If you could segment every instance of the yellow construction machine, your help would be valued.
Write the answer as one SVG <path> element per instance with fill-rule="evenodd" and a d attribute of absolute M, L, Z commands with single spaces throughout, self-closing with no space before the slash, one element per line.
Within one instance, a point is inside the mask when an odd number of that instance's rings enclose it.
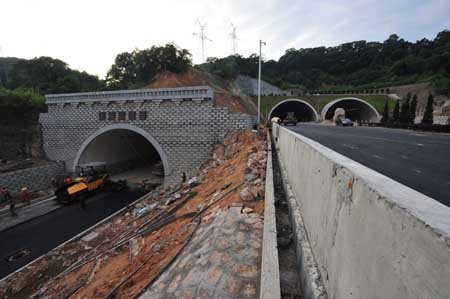
<path fill-rule="evenodd" d="M 119 191 L 126 187 L 126 182 L 111 182 L 108 178 L 109 176 L 104 166 L 100 170 L 98 165 L 90 166 L 78 167 L 79 176 L 73 179 L 67 178 L 62 185 L 55 191 L 56 201 L 63 203 L 72 203 L 88 196 L 98 191 L 104 190 Z"/>

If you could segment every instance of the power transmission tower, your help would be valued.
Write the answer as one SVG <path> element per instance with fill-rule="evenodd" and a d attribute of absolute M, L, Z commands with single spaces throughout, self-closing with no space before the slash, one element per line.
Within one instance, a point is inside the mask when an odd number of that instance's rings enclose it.
<path fill-rule="evenodd" d="M 232 41 L 232 53 L 233 55 L 237 54 L 237 40 L 238 40 L 236 31 L 237 27 L 232 23 L 231 22 L 232 32 L 230 34 Z"/>
<path fill-rule="evenodd" d="M 205 41 L 212 41 L 211 39 L 206 36 L 205 31 L 206 23 L 204 24 L 200 23 L 200 22 L 197 18 L 196 23 L 197 24 L 198 24 L 200 28 L 200 31 L 192 34 L 198 36 L 201 42 L 202 56 L 202 63 L 206 62 L 205 61 Z"/>

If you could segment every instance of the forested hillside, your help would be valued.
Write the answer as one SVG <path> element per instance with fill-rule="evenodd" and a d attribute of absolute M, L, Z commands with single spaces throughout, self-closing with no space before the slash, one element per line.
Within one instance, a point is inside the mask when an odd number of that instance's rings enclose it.
<path fill-rule="evenodd" d="M 263 75 L 264 79 L 282 88 L 299 87 L 310 89 L 336 89 L 362 87 L 371 88 L 422 82 L 432 82 L 436 91 L 443 94 L 448 94 L 450 87 L 450 31 L 446 30 L 441 32 L 432 40 L 424 39 L 414 42 L 407 41 L 394 34 L 383 42 L 356 41 L 333 47 L 322 47 L 299 49 L 288 49 L 278 61 L 272 60 L 263 63 Z M 258 70 L 258 56 L 254 54 L 246 58 L 237 55 L 224 58 L 210 58 L 201 67 L 206 70 L 226 78 L 232 78 L 240 74 L 256 77 Z"/>
<path fill-rule="evenodd" d="M 29 60 L 14 58 L 0 58 L 0 86 L 10 89 L 22 88 L 32 89 L 40 94 L 59 93 L 64 93 L 86 91 L 101 90 L 105 88 L 105 83 L 96 76 L 83 72 L 71 69 L 66 63 L 60 60 L 49 57 L 40 57 Z"/>

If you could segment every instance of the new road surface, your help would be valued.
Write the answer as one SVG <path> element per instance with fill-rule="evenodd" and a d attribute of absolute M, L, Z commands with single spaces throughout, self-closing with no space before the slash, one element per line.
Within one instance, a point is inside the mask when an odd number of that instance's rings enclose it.
<path fill-rule="evenodd" d="M 450 207 L 450 134 L 443 134 L 395 129 L 359 127 L 342 127 L 326 126 L 315 124 L 301 124 L 301 125 L 286 127 L 291 130 L 318 142 L 339 153 L 428 196 Z"/>
<path fill-rule="evenodd" d="M 104 193 L 98 194 L 86 200 L 87 210 L 82 210 L 78 204 L 71 205 L 62 207 L 49 213 L 0 232 L 0 279 L 33 260 L 103 219 L 135 200 L 141 195 L 135 192 L 125 191 L 114 193 Z M 16 255 L 21 257 L 16 260 L 11 260 L 10 257 L 20 252 L 24 253 Z"/>

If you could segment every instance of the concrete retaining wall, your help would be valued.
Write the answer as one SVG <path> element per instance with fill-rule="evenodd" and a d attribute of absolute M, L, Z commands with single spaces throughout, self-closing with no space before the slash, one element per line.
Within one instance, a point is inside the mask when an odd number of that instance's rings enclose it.
<path fill-rule="evenodd" d="M 286 170 L 290 184 L 301 210 L 310 243 L 321 273 L 323 281 L 330 298 L 450 298 L 450 209 L 434 200 L 392 180 L 307 138 L 275 125 L 273 131 L 278 140 L 281 158 Z"/>
<path fill-rule="evenodd" d="M 50 163 L 44 165 L 33 167 L 1 174 L 0 175 L 0 186 L 7 186 L 9 190 L 13 193 L 19 192 L 21 188 L 25 186 L 31 191 L 46 189 L 48 188 L 51 178 L 64 173 L 64 165 L 56 163 Z"/>

